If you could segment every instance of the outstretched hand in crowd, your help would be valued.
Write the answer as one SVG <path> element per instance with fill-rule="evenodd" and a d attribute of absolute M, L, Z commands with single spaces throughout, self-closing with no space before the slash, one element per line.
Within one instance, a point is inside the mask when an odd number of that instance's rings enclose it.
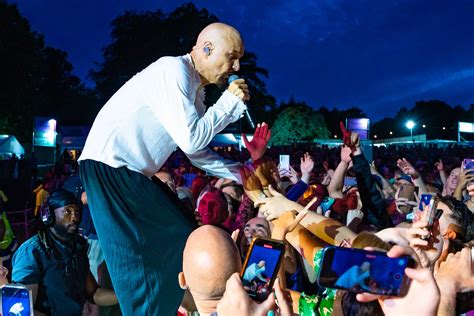
<path fill-rule="evenodd" d="M 245 146 L 249 152 L 253 161 L 255 161 L 263 157 L 267 147 L 267 145 L 271 137 L 271 130 L 267 124 L 264 122 L 256 126 L 253 137 L 251 141 L 248 140 L 245 134 L 242 133 L 241 136 L 244 142 Z"/>

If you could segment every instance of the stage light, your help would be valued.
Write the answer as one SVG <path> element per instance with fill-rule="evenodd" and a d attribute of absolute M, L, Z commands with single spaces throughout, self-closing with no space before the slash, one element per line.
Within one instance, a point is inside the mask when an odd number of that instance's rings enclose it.
<path fill-rule="evenodd" d="M 413 135 L 412 133 L 413 129 L 415 126 L 416 125 L 414 121 L 410 120 L 406 122 L 405 126 L 410 130 L 410 134 L 412 141 L 413 142 L 414 142 Z"/>

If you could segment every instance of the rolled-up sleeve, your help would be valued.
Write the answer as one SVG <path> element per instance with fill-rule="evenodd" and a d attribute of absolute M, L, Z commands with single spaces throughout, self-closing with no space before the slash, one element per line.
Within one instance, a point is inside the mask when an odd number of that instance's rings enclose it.
<path fill-rule="evenodd" d="M 210 149 L 208 147 L 193 154 L 187 154 L 193 165 L 216 176 L 233 180 L 242 183 L 240 174 L 240 170 L 243 164 L 224 159 Z"/>

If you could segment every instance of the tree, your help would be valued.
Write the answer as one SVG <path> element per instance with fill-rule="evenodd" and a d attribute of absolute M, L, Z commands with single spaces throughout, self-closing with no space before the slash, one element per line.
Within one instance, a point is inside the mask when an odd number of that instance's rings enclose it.
<path fill-rule="evenodd" d="M 316 138 L 329 138 L 330 134 L 322 116 L 306 104 L 302 102 L 297 102 L 293 100 L 289 102 L 281 105 L 282 111 L 278 116 L 272 128 L 272 137 L 271 142 L 275 145 L 289 145 L 298 142 L 307 142 L 312 141 Z"/>
<path fill-rule="evenodd" d="M 112 23 L 112 42 L 103 49 L 103 61 L 97 65 L 97 69 L 90 72 L 91 77 L 96 84 L 96 90 L 101 102 L 105 103 L 122 85 L 134 75 L 162 56 L 174 56 L 183 55 L 190 52 L 196 41 L 199 32 L 210 23 L 217 22 L 218 18 L 210 13 L 205 9 L 198 10 L 193 4 L 189 3 L 177 8 L 168 15 L 159 10 L 153 12 L 149 11 L 141 13 L 128 12 L 114 19 Z M 267 77 L 267 70 L 257 66 L 257 55 L 246 51 L 241 60 L 241 69 L 238 74 L 248 82 L 250 87 L 251 99 L 248 104 L 256 118 L 261 119 L 265 118 L 264 109 L 275 109 L 275 99 L 267 93 L 265 83 L 259 76 Z M 216 85 L 207 85 L 206 90 L 206 105 L 209 106 L 215 103 L 222 92 Z"/>
<path fill-rule="evenodd" d="M 32 31 L 27 20 L 21 16 L 16 5 L 0 0 L 0 67 L 5 75 L 0 86 L 0 133 L 13 134 L 22 142 L 30 142 L 32 133 L 33 117 L 39 115 L 56 117 L 61 123 L 65 121 L 76 122 L 87 115 L 78 115 L 78 113 L 87 113 L 86 109 L 91 109 L 95 103 L 93 93 L 84 87 L 79 78 L 72 75 L 72 66 L 67 59 L 67 54 L 63 51 L 45 46 L 42 35 Z"/>
<path fill-rule="evenodd" d="M 377 134 L 379 138 L 396 137 L 406 137 L 410 135 L 410 130 L 404 126 L 408 120 L 413 120 L 416 124 L 413 130 L 413 135 L 426 134 L 428 139 L 446 139 L 457 140 L 457 134 L 458 122 L 463 121 L 474 122 L 474 105 L 468 110 L 458 105 L 454 107 L 440 100 L 431 100 L 429 101 L 419 101 L 410 109 L 403 107 L 400 109 L 394 118 L 386 118 L 372 125 L 372 134 Z M 471 135 L 463 135 L 467 139 L 472 139 Z M 389 135 L 389 131 L 393 131 L 393 135 Z"/>

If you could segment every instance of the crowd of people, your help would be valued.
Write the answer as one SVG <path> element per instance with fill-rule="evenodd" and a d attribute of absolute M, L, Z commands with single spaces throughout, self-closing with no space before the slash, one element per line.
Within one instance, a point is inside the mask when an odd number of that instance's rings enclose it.
<path fill-rule="evenodd" d="M 162 58 L 126 83 L 99 112 L 78 164 L 68 161 L 63 184 L 52 186 L 48 180 L 36 188 L 38 221 L 42 222 L 37 233 L 21 245 L 13 254 L 11 282 L 27 285 L 32 290 L 35 314 L 58 315 L 102 314 L 115 315 L 330 315 L 458 315 L 474 310 L 474 169 L 465 169 L 464 159 L 474 158 L 474 148 L 451 147 L 443 148 L 417 146 L 373 148 L 373 161 L 366 160 L 358 134 L 341 127 L 343 146 L 332 148 L 311 144 L 268 148 L 272 129 L 265 123 L 258 124 L 250 141 L 243 135 L 246 151 L 230 148 L 218 149 L 216 153 L 207 148 L 210 140 L 228 124 L 239 119 L 245 108 L 243 102 L 249 99 L 248 88 L 243 79 L 234 80 L 216 104 L 205 111 L 202 86 L 209 83 L 221 84 L 231 73 L 239 70 L 243 49 L 242 41 L 236 29 L 221 23 L 213 23 L 202 31 L 191 53 L 185 56 Z M 324 250 L 330 246 L 385 251 L 389 258 L 411 255 L 416 265 L 403 271 L 411 281 L 407 294 L 401 297 L 370 294 L 372 283 L 358 280 L 362 293 L 318 286 L 317 279 Z M 240 275 L 245 257 L 253 239 L 259 237 L 280 240 L 286 244 L 285 254 L 271 294 L 262 302 L 253 301 L 247 294 Z M 420 204 L 422 194 L 436 196 L 440 216 L 431 224 L 426 217 L 428 205 Z M 289 169 L 279 167 L 279 157 L 287 153 L 291 157 Z M 257 262 L 254 273 L 263 271 L 266 262 Z M 364 264 L 363 273 L 374 267 Z"/>

